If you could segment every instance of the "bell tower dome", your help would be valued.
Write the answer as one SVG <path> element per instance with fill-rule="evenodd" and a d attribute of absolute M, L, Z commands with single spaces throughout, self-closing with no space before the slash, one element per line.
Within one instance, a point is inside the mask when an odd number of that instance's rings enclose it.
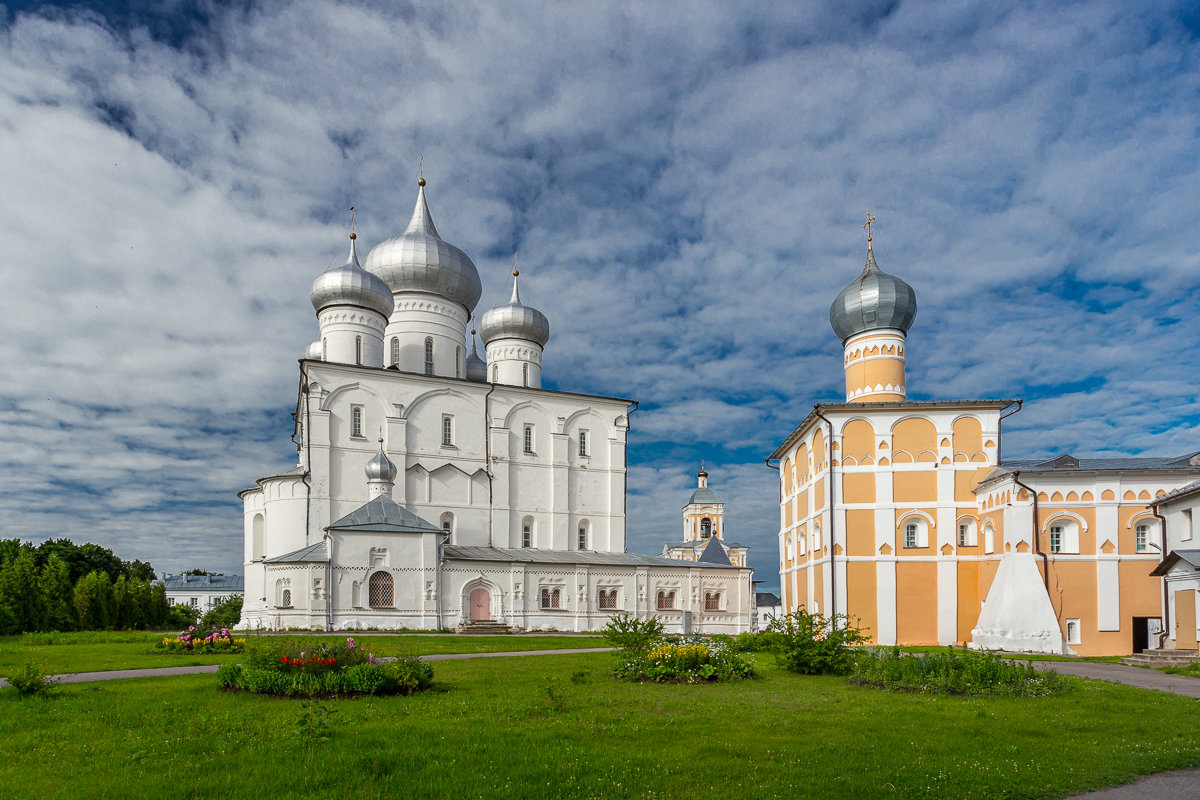
<path fill-rule="evenodd" d="M 915 317 L 917 307 L 915 292 L 906 282 L 881 270 L 876 263 L 873 251 L 871 227 L 875 217 L 869 214 L 866 227 L 868 248 L 865 267 L 859 277 L 840 291 L 830 308 L 830 324 L 843 343 L 846 390 L 846 402 L 897 402 L 906 400 L 906 335 Z"/>

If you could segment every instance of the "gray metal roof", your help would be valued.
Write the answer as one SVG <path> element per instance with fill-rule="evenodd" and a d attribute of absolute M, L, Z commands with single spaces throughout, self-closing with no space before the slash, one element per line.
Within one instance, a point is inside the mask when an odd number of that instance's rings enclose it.
<path fill-rule="evenodd" d="M 669 549 L 680 549 L 694 547 L 699 544 L 703 544 L 707 540 L 691 540 L 675 543 L 668 543 L 663 546 Z M 749 547 L 736 542 L 721 539 L 722 545 L 728 549 L 732 548 Z"/>
<path fill-rule="evenodd" d="M 1182 456 L 1164 457 L 1129 457 L 1078 459 L 1068 455 L 1061 455 L 1053 459 L 1004 460 L 1000 465 L 1004 470 L 1036 473 L 1067 472 L 1155 471 L 1200 471 L 1200 459 L 1195 459 L 1200 453 L 1190 453 Z"/>
<path fill-rule="evenodd" d="M 860 276 L 840 291 L 830 308 L 829 317 L 831 326 L 843 343 L 856 334 L 871 330 L 884 329 L 896 329 L 907 332 L 915 317 L 917 306 L 915 292 L 906 282 L 879 269 L 875 261 L 872 248 L 869 242 L 866 264 Z"/>
<path fill-rule="evenodd" d="M 712 536 L 698 558 L 696 563 L 701 563 L 706 565 L 729 566 L 733 566 L 724 547 L 718 538 Z"/>
<path fill-rule="evenodd" d="M 769 606 L 777 606 L 781 605 L 781 598 L 776 594 L 768 592 L 756 592 L 756 605 L 760 607 Z"/>
<path fill-rule="evenodd" d="M 446 298 L 460 304 L 470 313 L 475 307 L 483 290 L 477 269 L 469 257 L 459 248 L 444 241 L 438 233 L 427 207 L 422 178 L 412 217 L 404 233 L 383 242 L 372 249 L 366 258 L 365 269 L 383 280 L 393 292 L 426 292 Z"/>
<path fill-rule="evenodd" d="M 324 542 L 320 542 L 280 556 L 263 559 L 263 563 L 316 563 L 328 561 L 328 556 Z"/>
<path fill-rule="evenodd" d="M 1155 499 L 1151 504 L 1155 506 L 1160 506 L 1181 498 L 1195 494 L 1200 492 L 1200 479 L 1181 487 Z"/>
<path fill-rule="evenodd" d="M 720 504 L 721 502 L 714 490 L 708 487 L 699 487 L 692 492 L 686 505 L 700 504 L 705 505 Z"/>
<path fill-rule="evenodd" d="M 166 591 L 191 591 L 202 592 L 233 591 L 240 592 L 244 591 L 244 580 L 242 575 L 165 575 L 162 581 Z"/>
<path fill-rule="evenodd" d="M 1198 571 L 1200 571 L 1200 550 L 1175 550 L 1170 552 L 1150 573 L 1151 576 L 1162 576 L 1167 574 L 1173 566 L 1181 561 L 1186 563 Z"/>
<path fill-rule="evenodd" d="M 604 566 L 640 566 L 684 568 L 710 567 L 721 568 L 722 565 L 680 561 L 676 559 L 627 553 L 615 553 L 591 551 L 561 551 L 530 548 L 502 548 L 447 545 L 444 549 L 446 559 L 477 561 L 512 562 Z"/>
<path fill-rule="evenodd" d="M 389 532 L 440 533 L 441 529 L 399 505 L 385 495 L 380 495 L 359 508 L 328 526 L 325 530 Z"/>
<path fill-rule="evenodd" d="M 512 295 L 508 304 L 493 307 L 482 316 L 479 331 L 485 345 L 502 338 L 513 338 L 533 342 L 544 347 L 550 336 L 550 328 L 548 320 L 543 313 L 532 307 L 522 304 L 519 296 L 516 270 L 514 270 Z"/>

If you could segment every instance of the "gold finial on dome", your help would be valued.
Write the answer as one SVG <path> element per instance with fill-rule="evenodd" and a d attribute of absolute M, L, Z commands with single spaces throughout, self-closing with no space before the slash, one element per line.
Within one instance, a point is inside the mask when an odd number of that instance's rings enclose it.
<path fill-rule="evenodd" d="M 872 225 L 876 219 L 875 215 L 868 211 L 867 216 L 867 220 L 862 227 L 867 230 L 868 242 L 869 249 L 871 247 L 872 241 L 872 233 L 871 229 Z"/>
<path fill-rule="evenodd" d="M 357 237 L 355 232 L 351 231 L 349 235 L 350 240 L 356 240 Z"/>

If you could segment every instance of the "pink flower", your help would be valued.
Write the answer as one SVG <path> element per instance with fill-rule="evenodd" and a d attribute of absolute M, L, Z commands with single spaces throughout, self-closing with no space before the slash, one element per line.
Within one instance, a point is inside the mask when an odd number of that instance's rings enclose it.
<path fill-rule="evenodd" d="M 189 626 L 189 631 L 193 631 L 195 630 L 195 626 Z"/>

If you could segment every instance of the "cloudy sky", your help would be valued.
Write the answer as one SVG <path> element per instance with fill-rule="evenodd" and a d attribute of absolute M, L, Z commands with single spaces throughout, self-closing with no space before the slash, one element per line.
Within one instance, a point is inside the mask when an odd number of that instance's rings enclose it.
<path fill-rule="evenodd" d="M 703 458 L 727 507 L 729 537 L 752 546 L 751 562 L 768 586 L 778 585 L 776 474 L 762 462 L 816 403 L 842 399 L 840 347 L 827 322 L 829 301 L 863 266 L 865 212 L 874 211 L 878 263 L 915 286 L 920 309 L 909 339 L 909 388 L 912 399 L 1024 398 L 1025 408 L 1006 423 L 1006 456 L 1176 454 L 1200 450 L 1200 406 L 1197 402 L 1200 184 L 1200 15 L 1186 3 L 887 2 L 725 3 L 213 3 L 145 1 L 0 5 L 0 538 L 91 540 L 164 569 L 241 569 L 241 488 L 295 462 L 289 436 L 299 358 L 317 330 L 307 296 L 312 277 L 343 258 L 349 206 L 355 206 L 360 240 L 369 246 L 402 230 L 411 212 L 420 155 L 439 232 L 473 257 L 485 285 L 480 311 L 504 299 L 513 250 L 521 250 L 523 299 L 548 314 L 554 334 L 544 356 L 549 387 L 640 399 L 630 439 L 630 550 L 651 553 L 681 532 L 680 510 Z"/>

